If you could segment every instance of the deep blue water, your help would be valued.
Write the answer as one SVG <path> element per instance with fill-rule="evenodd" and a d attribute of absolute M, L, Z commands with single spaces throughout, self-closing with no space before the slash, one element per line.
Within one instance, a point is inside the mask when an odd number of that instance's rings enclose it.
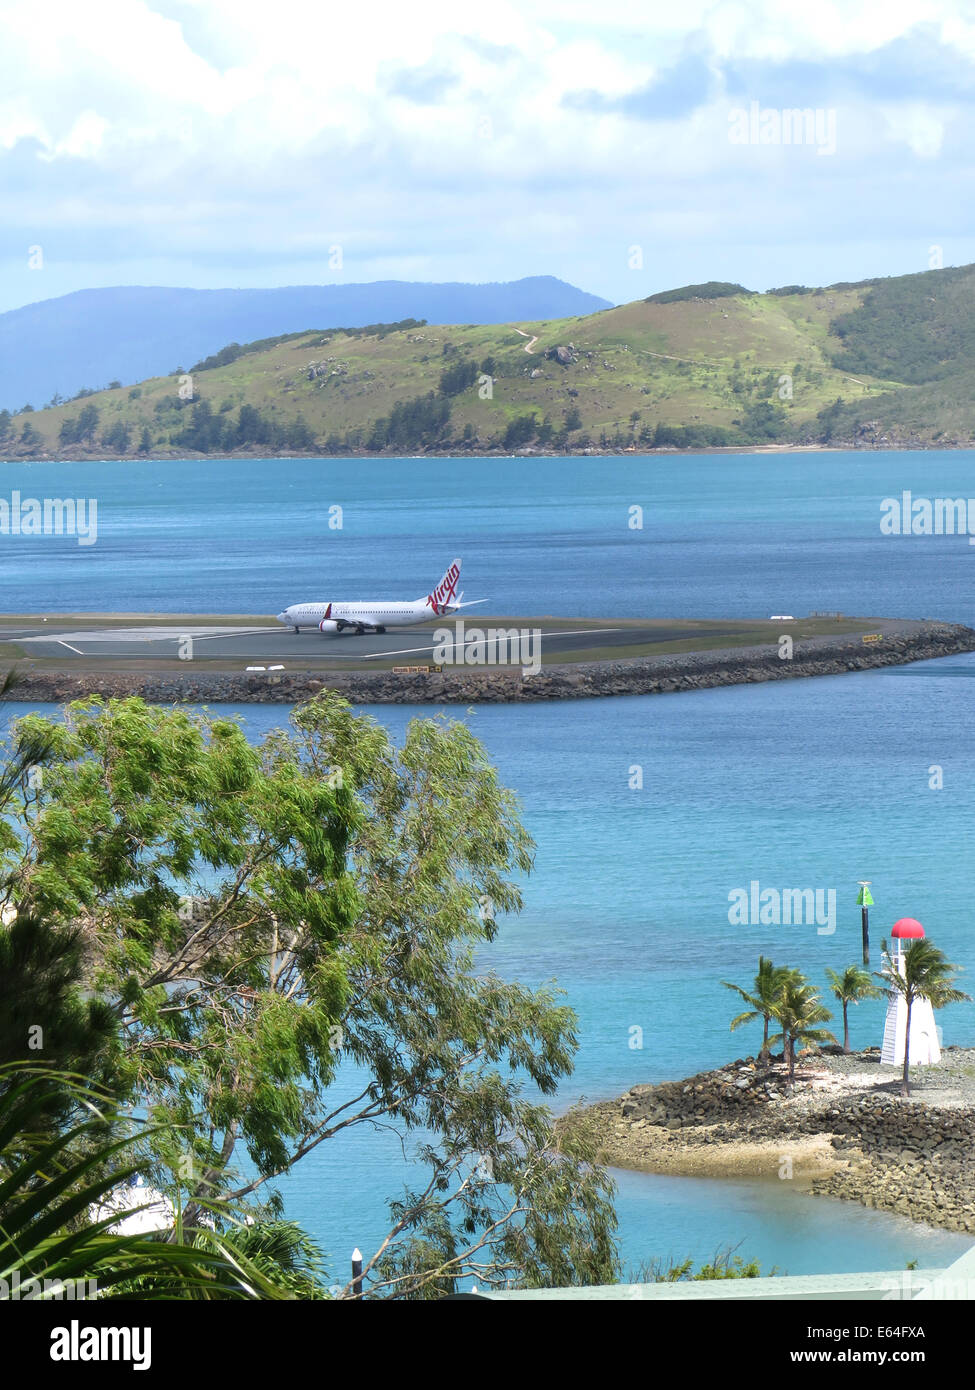
<path fill-rule="evenodd" d="M 0 496 L 96 498 L 99 540 L 89 547 L 64 538 L 0 537 L 0 612 L 97 610 L 277 613 L 290 600 L 414 597 L 428 591 L 455 554 L 464 558 L 466 596 L 489 598 L 491 612 L 604 616 L 757 616 L 836 609 L 857 614 L 968 620 L 975 609 L 975 552 L 964 537 L 884 537 L 880 531 L 880 499 L 911 489 L 917 496 L 975 496 L 972 453 L 952 452 L 565 459 L 230 460 L 221 462 L 27 463 L 0 467 Z M 342 530 L 329 529 L 329 507 L 342 506 Z M 631 507 L 643 508 L 643 530 L 629 529 Z"/>
<path fill-rule="evenodd" d="M 899 669 L 657 697 L 477 709 L 468 716 L 508 784 L 517 789 L 539 853 L 521 917 L 507 922 L 485 958 L 502 973 L 532 985 L 556 978 L 581 1018 L 578 1064 L 558 1103 L 617 1094 L 633 1083 L 683 1075 L 756 1049 L 757 1033 L 728 1034 L 735 1001 L 720 980 L 750 981 L 759 952 L 802 967 L 814 980 L 859 958 L 858 878 L 873 880 L 873 947 L 899 915 L 917 916 L 954 961 L 975 970 L 972 828 L 975 823 L 974 657 Z M 419 592 L 454 553 L 465 556 L 469 597 L 490 596 L 494 611 L 723 616 L 820 609 L 971 619 L 974 554 L 964 538 L 885 539 L 879 532 L 879 499 L 905 488 L 934 497 L 975 493 L 971 454 L 921 454 L 643 460 L 342 463 L 183 465 L 29 465 L 12 485 L 32 494 L 103 496 L 99 543 L 77 554 L 52 541 L 3 540 L 1 610 L 87 608 L 262 611 L 332 580 L 353 596 L 372 575 L 375 596 Z M 799 1197 L 784 1183 L 727 1183 L 623 1174 L 618 1204 L 623 1257 L 634 1265 L 655 1255 L 707 1259 L 724 1244 L 789 1273 L 940 1263 L 971 1242 L 854 1206 Z M 318 1236 L 341 1275 L 353 1244 L 366 1249 L 384 1233 L 384 1200 L 399 1193 L 404 1174 L 395 1140 L 367 1132 L 322 1145 L 282 1186 L 288 1210 Z M 763 887 L 836 890 L 839 920 L 832 935 L 808 926 L 730 926 L 728 894 L 754 880 Z M 942 1015 L 946 1043 L 975 1044 L 975 1005 L 959 1005 Z M 883 1005 L 868 1002 L 852 1012 L 855 1043 L 880 1042 Z M 241 712 L 255 737 L 287 717 L 282 708 L 249 706 Z M 321 533 L 322 510 L 336 500 L 347 508 L 342 533 Z M 398 735 L 414 710 L 383 706 L 370 711 Z M 626 507 L 645 505 L 645 530 L 627 532 Z M 942 768 L 943 789 L 929 787 L 933 765 Z M 642 767 L 643 789 L 629 787 L 634 766 Z"/>

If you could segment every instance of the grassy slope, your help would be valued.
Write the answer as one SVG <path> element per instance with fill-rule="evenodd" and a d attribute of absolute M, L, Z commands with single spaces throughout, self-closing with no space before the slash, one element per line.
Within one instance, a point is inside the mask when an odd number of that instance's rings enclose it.
<path fill-rule="evenodd" d="M 750 295 L 662 304 L 639 301 L 584 317 L 518 325 L 423 327 L 378 337 L 313 332 L 194 375 L 195 391 L 218 411 L 252 404 L 284 424 L 301 415 L 316 435 L 316 453 L 329 436 L 364 430 L 398 403 L 437 389 L 442 368 L 459 359 L 495 359 L 494 399 L 481 400 L 476 385 L 454 398 L 448 437 L 456 440 L 470 424 L 476 448 L 498 447 L 506 422 L 531 410 L 550 417 L 557 430 L 571 405 L 578 409 L 583 425 L 568 439 L 571 448 L 621 432 L 625 443 L 647 424 L 737 426 L 746 407 L 770 400 L 778 406 L 778 377 L 793 374 L 793 398 L 782 402 L 782 440 L 812 440 L 822 437 L 815 415 L 840 396 L 846 404 L 833 440 L 916 433 L 921 439 L 971 437 L 975 411 L 969 406 L 975 363 L 964 360 L 912 368 L 913 379 L 937 372 L 939 379 L 914 386 L 882 374 L 891 359 L 875 349 L 879 332 L 893 332 L 904 309 L 903 276 L 887 291 L 857 287 L 790 296 Z M 144 425 L 148 424 L 155 456 L 182 455 L 187 451 L 170 440 L 188 418 L 177 396 L 176 375 L 145 382 L 134 396 L 128 387 L 87 398 L 99 409 L 99 436 L 118 420 L 132 426 L 134 451 Z M 941 314 L 975 287 L 975 267 L 969 272 L 935 272 L 907 279 L 919 282 L 912 303 L 915 314 Z M 15 418 L 15 436 L 28 418 L 43 440 L 28 456 L 105 457 L 105 446 L 57 448 L 61 420 L 78 414 L 85 400 Z M 565 367 L 543 356 L 546 349 L 572 343 L 578 360 Z M 941 305 L 927 291 L 940 273 L 947 277 Z M 0 447 L 7 457 L 24 457 L 24 451 L 9 442 Z M 837 319 L 849 327 L 842 341 L 830 328 Z M 857 373 L 842 369 L 844 355 L 857 364 Z M 525 334 L 539 337 L 529 354 Z"/>

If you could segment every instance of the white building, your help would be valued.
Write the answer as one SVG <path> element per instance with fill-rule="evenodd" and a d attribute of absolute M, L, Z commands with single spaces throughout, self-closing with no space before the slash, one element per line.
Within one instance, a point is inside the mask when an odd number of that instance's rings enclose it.
<path fill-rule="evenodd" d="M 942 1057 L 932 1005 L 928 999 L 916 999 L 912 1002 L 909 1062 L 925 1065 L 938 1063 Z M 881 1058 L 882 1063 L 902 1066 L 904 1061 L 907 1012 L 907 1003 L 903 994 L 898 993 L 888 1000 Z M 896 950 L 892 949 L 892 964 L 902 975 L 905 944 L 925 936 L 924 927 L 914 918 L 902 918 L 894 926 L 891 933 Z"/>

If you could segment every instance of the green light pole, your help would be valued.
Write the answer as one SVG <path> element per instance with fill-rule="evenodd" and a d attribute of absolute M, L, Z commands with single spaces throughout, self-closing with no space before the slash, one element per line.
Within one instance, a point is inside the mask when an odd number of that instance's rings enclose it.
<path fill-rule="evenodd" d="M 874 901 L 870 892 L 870 881 L 859 881 L 859 891 L 857 899 L 857 903 L 861 908 L 862 940 L 862 959 L 865 966 L 869 964 L 869 935 L 868 912 Z"/>

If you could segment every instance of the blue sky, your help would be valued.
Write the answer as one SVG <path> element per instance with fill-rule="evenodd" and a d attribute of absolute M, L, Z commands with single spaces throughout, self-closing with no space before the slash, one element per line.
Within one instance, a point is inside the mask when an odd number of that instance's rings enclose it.
<path fill-rule="evenodd" d="M 609 0 L 524 0 L 520 3 L 334 6 L 295 0 L 0 0 L 0 310 L 94 285 L 147 284 L 226 287 L 401 279 L 489 281 L 549 272 L 617 302 L 692 281 L 729 278 L 758 289 L 790 283 L 819 284 L 974 261 L 975 6 L 955 0 L 863 0 L 789 7 L 773 2 L 646 4 Z M 783 111 L 818 111 L 823 138 L 782 139 Z"/>

